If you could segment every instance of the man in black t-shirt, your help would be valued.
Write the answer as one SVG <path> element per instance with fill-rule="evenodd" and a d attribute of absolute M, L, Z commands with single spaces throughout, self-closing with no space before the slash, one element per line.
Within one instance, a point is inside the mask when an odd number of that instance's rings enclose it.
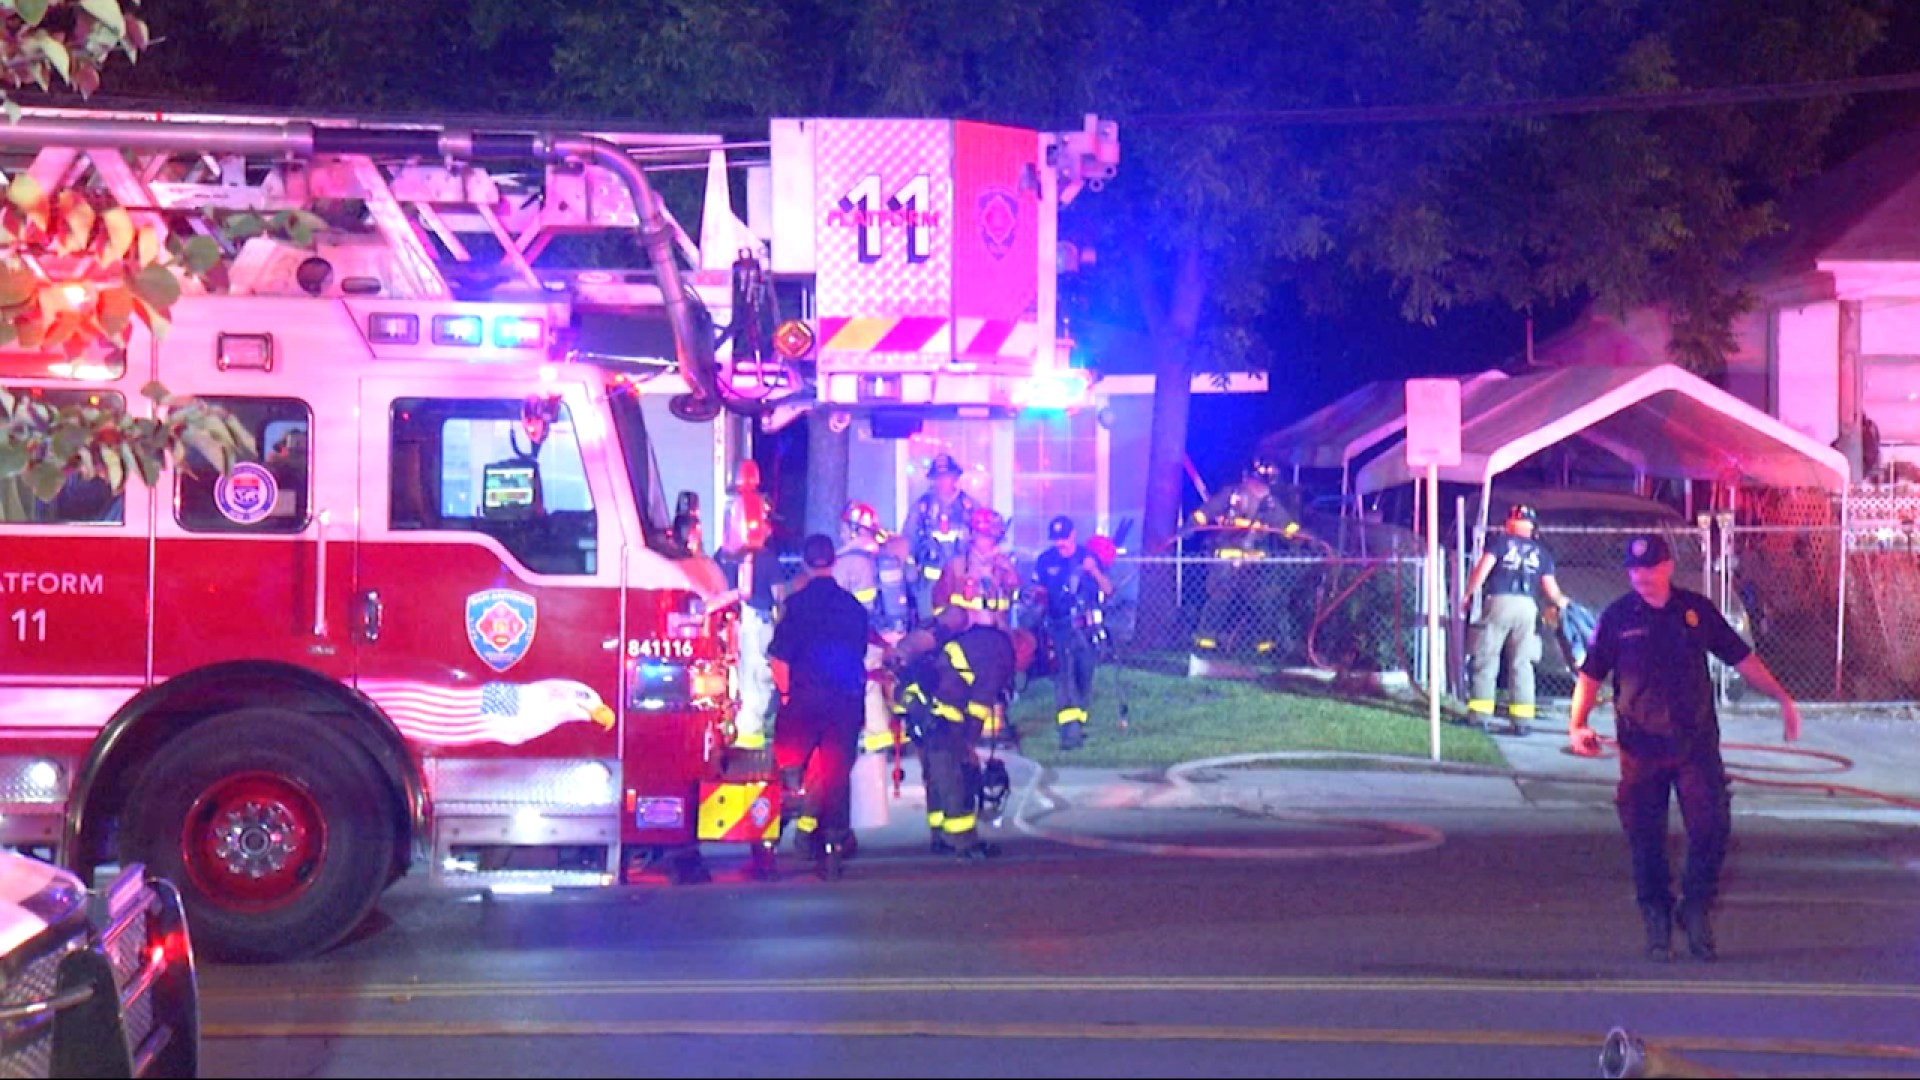
<path fill-rule="evenodd" d="M 1646 533 L 1629 541 L 1624 560 L 1633 590 L 1603 611 L 1577 680 L 1569 725 L 1571 749 L 1586 757 L 1600 753 L 1600 737 L 1587 725 L 1603 679 L 1612 678 L 1621 773 L 1615 804 L 1631 849 L 1636 894 L 1646 928 L 1649 959 L 1670 960 L 1674 903 L 1665 841 L 1670 791 L 1676 791 L 1689 839 L 1679 915 L 1693 957 L 1711 962 L 1716 954 L 1709 916 L 1731 832 L 1730 795 L 1719 748 L 1719 728 L 1706 656 L 1711 653 L 1738 670 L 1752 687 L 1782 703 L 1784 741 L 1797 740 L 1801 721 L 1795 702 L 1705 596 L 1672 586 L 1673 558 L 1665 539 Z"/>
<path fill-rule="evenodd" d="M 863 716 L 869 622 L 867 608 L 833 581 L 835 551 L 832 539 L 816 533 L 803 542 L 804 578 L 790 595 L 768 650 L 781 700 L 774 738 L 774 755 L 786 792 L 805 788 L 806 798 L 795 825 L 804 846 L 812 848 L 823 877 L 838 878 L 850 835 L 851 773 Z"/>
<path fill-rule="evenodd" d="M 1469 639 L 1470 665 L 1469 713 L 1484 724 L 1494 716 L 1499 673 L 1504 665 L 1509 696 L 1509 714 L 1514 734 L 1526 736 L 1537 713 L 1534 666 L 1541 656 L 1541 640 L 1536 628 L 1540 616 L 1535 594 L 1542 591 L 1560 610 L 1572 603 L 1558 585 L 1553 556 L 1534 536 L 1538 516 L 1532 506 L 1516 505 L 1510 509 L 1504 532 L 1491 540 L 1471 572 L 1461 603 L 1463 611 L 1484 584 L 1485 590 L 1480 619 L 1472 626 Z"/>

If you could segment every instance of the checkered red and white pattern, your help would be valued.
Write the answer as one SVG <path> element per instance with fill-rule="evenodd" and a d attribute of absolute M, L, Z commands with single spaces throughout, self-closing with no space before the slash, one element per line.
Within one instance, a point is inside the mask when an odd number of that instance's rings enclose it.
<path fill-rule="evenodd" d="M 900 320 L 916 331 L 912 351 L 950 355 L 954 349 L 951 325 L 954 220 L 952 166 L 952 122 L 939 120 L 885 119 L 822 120 L 816 133 L 815 222 L 817 241 L 817 303 L 822 326 L 822 355 L 857 350 L 835 346 L 835 327 L 852 320 Z M 840 210 L 840 201 L 871 175 L 877 176 L 882 200 L 896 194 L 924 174 L 930 185 L 927 211 L 937 216 L 931 223 L 929 257 L 923 262 L 909 262 L 905 227 L 880 226 L 880 259 L 865 264 L 859 261 L 859 229 L 829 224 L 829 216 Z M 875 336 L 860 352 L 894 351 Z M 928 334 L 917 331 L 929 329 L 926 319 L 941 320 Z"/>

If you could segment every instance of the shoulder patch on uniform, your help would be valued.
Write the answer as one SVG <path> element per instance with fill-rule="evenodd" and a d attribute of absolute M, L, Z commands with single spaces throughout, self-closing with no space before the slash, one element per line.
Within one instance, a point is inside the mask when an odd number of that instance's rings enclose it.
<path fill-rule="evenodd" d="M 1687 626 L 1691 628 L 1697 628 L 1700 624 L 1700 616 L 1698 610 L 1690 606 L 1685 612 L 1684 616 L 1684 620 Z"/>

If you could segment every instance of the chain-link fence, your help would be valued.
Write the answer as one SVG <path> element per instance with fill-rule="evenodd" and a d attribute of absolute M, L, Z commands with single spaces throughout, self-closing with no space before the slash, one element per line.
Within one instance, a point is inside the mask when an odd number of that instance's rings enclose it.
<path fill-rule="evenodd" d="M 1187 667 L 1193 660 L 1224 667 L 1274 668 L 1312 666 L 1348 672 L 1422 670 L 1424 665 L 1423 559 L 1410 556 L 1344 557 L 1298 549 L 1247 557 L 1148 557 L 1123 559 L 1114 571 L 1115 594 L 1107 606 L 1107 625 L 1119 656 L 1134 662 Z"/>

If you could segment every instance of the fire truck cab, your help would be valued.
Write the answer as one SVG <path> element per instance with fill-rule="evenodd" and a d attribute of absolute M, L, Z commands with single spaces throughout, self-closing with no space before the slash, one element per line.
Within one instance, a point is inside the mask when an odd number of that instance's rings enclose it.
<path fill-rule="evenodd" d="M 224 473 L 195 454 L 149 486 L 79 479 L 0 526 L 0 793 L 0 843 L 50 852 L 77 870 L 140 861 L 181 885 L 202 947 L 220 956 L 268 960 L 311 953 L 343 938 L 419 857 L 447 884 L 607 884 L 641 872 L 655 858 L 678 878 L 698 878 L 700 836 L 763 841 L 778 833 L 778 796 L 763 783 L 726 784 L 732 630 L 719 568 L 669 518 L 639 400 L 658 368 L 582 357 L 572 344 L 578 296 L 535 279 L 474 295 L 438 271 L 412 222 L 379 217 L 435 208 L 405 189 L 403 140 L 449 143 L 443 132 L 332 132 L 336 152 L 274 153 L 267 166 L 192 153 L 198 134 L 115 120 L 98 132 L 62 120 L 28 165 L 69 183 L 117 183 L 116 199 L 184 229 L 214 195 L 268 209 L 296 181 L 314 198 L 357 199 L 357 221 L 322 233 L 313 250 L 257 237 L 237 252 L 227 293 L 183 296 L 163 340 L 141 331 L 123 356 L 6 354 L 0 373 L 12 393 L 141 409 L 146 382 L 223 406 L 259 448 Z M 554 140 L 511 152 L 562 180 L 620 181 Z M 451 197 L 484 212 L 479 169 L 462 169 Z M 167 146 L 141 161 L 81 145 L 126 147 L 145 137 Z M 646 224 L 644 187 L 625 194 L 625 214 Z M 238 127 L 249 148 L 289 129 Z"/>

